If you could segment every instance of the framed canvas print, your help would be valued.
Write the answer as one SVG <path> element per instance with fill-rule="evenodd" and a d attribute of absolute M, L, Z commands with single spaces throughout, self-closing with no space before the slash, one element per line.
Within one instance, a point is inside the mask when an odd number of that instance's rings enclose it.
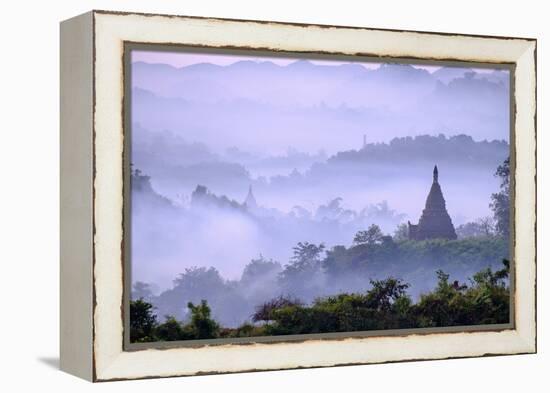
<path fill-rule="evenodd" d="M 98 381 L 498 355 L 536 352 L 536 43 L 535 39 L 499 37 L 94 11 L 61 23 L 61 369 L 89 380 Z"/>

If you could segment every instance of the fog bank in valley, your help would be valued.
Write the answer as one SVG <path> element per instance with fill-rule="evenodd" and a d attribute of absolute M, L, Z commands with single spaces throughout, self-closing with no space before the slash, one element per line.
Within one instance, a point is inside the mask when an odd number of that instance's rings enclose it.
<path fill-rule="evenodd" d="M 263 61 L 246 61 L 224 66 L 203 63 L 179 68 L 168 65 L 137 62 L 132 64 L 131 151 L 131 225 L 132 283 L 140 283 L 133 296 L 151 299 L 160 317 L 169 314 L 185 320 L 187 301 L 209 300 L 215 317 L 226 326 L 236 326 L 248 318 L 256 305 L 277 295 L 293 295 L 310 302 L 314 297 L 348 291 L 362 291 L 370 286 L 370 279 L 398 275 L 410 283 L 413 297 L 434 287 L 438 261 L 427 258 L 408 265 L 377 265 L 331 276 L 320 273 L 323 261 L 338 253 L 353 261 L 354 234 L 375 224 L 396 242 L 403 240 L 399 225 L 419 220 L 431 184 L 433 165 L 438 164 L 440 182 L 454 226 L 491 216 L 490 197 L 500 186 L 494 170 L 509 156 L 509 76 L 507 71 L 478 72 L 465 68 L 443 67 L 432 73 L 409 65 L 386 64 L 374 69 L 354 63 L 327 66 L 300 60 L 284 66 Z M 281 274 L 295 255 L 295 247 L 299 242 L 322 246 L 314 262 L 319 266 L 296 287 L 281 282 Z M 473 257 L 471 264 L 446 263 L 446 271 L 462 281 L 481 268 L 500 263 L 501 243 L 487 259 Z"/>

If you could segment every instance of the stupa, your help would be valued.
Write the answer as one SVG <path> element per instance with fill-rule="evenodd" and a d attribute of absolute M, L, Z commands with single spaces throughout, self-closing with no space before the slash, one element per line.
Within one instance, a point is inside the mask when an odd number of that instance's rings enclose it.
<path fill-rule="evenodd" d="M 433 171 L 433 182 L 427 198 L 424 210 L 417 225 L 412 224 L 408 221 L 408 236 L 410 240 L 444 239 L 455 240 L 457 237 L 452 221 L 446 209 L 446 204 L 438 179 L 438 169 L 436 164 Z"/>
<path fill-rule="evenodd" d="M 253 194 L 252 187 L 250 184 L 247 196 L 244 203 L 249 210 L 254 210 L 258 208 L 258 205 L 256 200 Z"/>

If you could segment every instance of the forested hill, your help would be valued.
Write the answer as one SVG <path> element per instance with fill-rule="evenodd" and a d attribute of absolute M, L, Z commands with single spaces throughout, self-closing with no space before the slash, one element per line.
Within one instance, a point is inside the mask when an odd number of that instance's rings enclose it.
<path fill-rule="evenodd" d="M 481 141 L 475 141 L 471 136 L 463 134 L 448 137 L 441 134 L 437 136 L 423 135 L 412 137 L 400 137 L 392 139 L 389 143 L 375 143 L 367 144 L 361 149 L 340 152 L 328 159 L 329 163 L 361 163 L 405 165 L 428 162 L 446 164 L 450 167 L 487 167 L 494 168 L 504 160 L 509 154 L 509 145 L 505 140 Z"/>

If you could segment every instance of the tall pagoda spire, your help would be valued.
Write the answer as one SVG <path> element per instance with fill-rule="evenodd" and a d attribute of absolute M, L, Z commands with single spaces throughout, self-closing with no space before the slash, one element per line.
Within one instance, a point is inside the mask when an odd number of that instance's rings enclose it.
<path fill-rule="evenodd" d="M 418 224 L 414 225 L 409 222 L 409 238 L 415 240 L 433 239 L 437 238 L 453 240 L 457 238 L 454 226 L 450 217 L 446 209 L 446 204 L 438 179 L 438 169 L 436 164 L 433 171 L 433 182 L 429 193 L 427 197 L 425 207 L 423 211 Z"/>
<path fill-rule="evenodd" d="M 245 200 L 245 204 L 248 209 L 252 210 L 257 208 L 258 207 L 257 202 L 253 194 L 252 187 L 250 184 L 247 196 Z"/>

